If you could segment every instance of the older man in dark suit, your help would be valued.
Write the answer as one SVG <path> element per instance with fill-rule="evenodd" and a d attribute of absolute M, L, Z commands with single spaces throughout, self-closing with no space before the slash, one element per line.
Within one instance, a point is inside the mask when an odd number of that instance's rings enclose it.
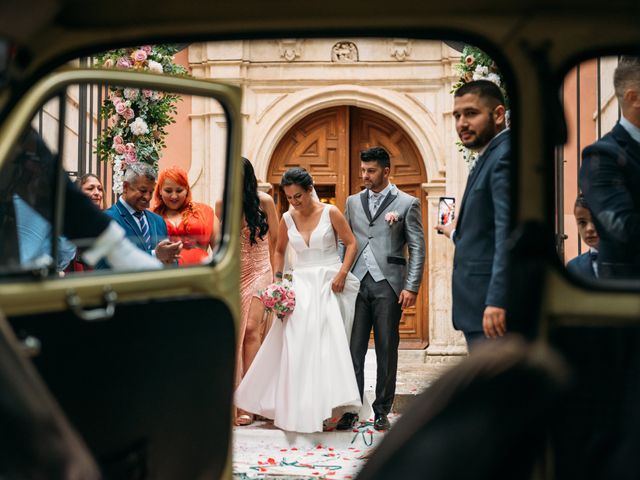
<path fill-rule="evenodd" d="M 162 217 L 148 210 L 157 179 L 157 175 L 152 166 L 139 162 L 128 167 L 124 174 L 123 191 L 117 202 L 104 212 L 114 219 L 125 231 L 127 236 L 135 245 L 139 249 L 155 257 L 163 263 L 168 264 L 174 263 L 178 258 L 182 246 L 182 242 L 171 242 L 168 238 L 168 233 L 166 223 Z"/>
<path fill-rule="evenodd" d="M 583 161 L 580 169 L 579 184 L 591 210 L 600 238 L 598 261 L 598 278 L 640 279 L 640 57 L 622 57 L 614 74 L 614 87 L 622 115 L 620 120 L 608 134 L 598 141 L 584 150 L 582 154 Z"/>
<path fill-rule="evenodd" d="M 510 133 L 506 127 L 504 99 L 501 90 L 493 83 L 482 79 L 464 84 L 455 92 L 453 114 L 458 135 L 464 146 L 478 153 L 478 158 L 469 175 L 456 224 L 435 227 L 453 240 L 456 247 L 454 258 L 452 286 L 454 327 L 464 333 L 468 346 L 481 339 L 503 336 L 506 332 L 507 274 L 507 257 L 505 244 L 508 232 L 509 202 Z"/>

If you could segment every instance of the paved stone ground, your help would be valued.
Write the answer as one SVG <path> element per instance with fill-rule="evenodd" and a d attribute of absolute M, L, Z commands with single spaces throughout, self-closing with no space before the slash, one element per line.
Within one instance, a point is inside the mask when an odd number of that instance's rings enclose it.
<path fill-rule="evenodd" d="M 360 424 L 354 431 L 340 432 L 333 430 L 334 424 L 329 423 L 328 431 L 311 434 L 298 434 L 277 429 L 270 421 L 259 421 L 247 427 L 234 427 L 233 460 L 233 471 L 235 479 L 308 479 L 313 478 L 336 479 L 353 479 L 366 460 L 363 456 L 380 443 L 386 433 L 375 431 L 372 427 L 372 413 L 370 405 L 374 398 L 376 365 L 374 352 L 370 350 L 367 356 L 365 372 L 365 404 L 360 413 Z M 423 358 L 417 353 L 401 355 L 398 371 L 396 398 L 390 420 L 392 425 L 406 409 L 413 399 L 456 362 L 442 364 L 424 363 Z"/>

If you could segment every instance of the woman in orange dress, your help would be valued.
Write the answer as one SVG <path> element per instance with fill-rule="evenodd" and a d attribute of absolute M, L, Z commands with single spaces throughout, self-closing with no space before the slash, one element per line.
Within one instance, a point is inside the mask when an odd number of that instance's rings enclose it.
<path fill-rule="evenodd" d="M 216 246 L 219 230 L 219 222 L 210 206 L 192 201 L 191 191 L 186 171 L 180 167 L 172 166 L 162 170 L 159 174 L 158 180 L 154 194 L 154 206 L 153 211 L 163 217 L 167 226 L 169 238 L 173 241 L 182 241 L 183 245 L 179 261 L 179 265 L 200 264 L 206 261 L 209 256 L 209 248 L 213 251 Z"/>
<path fill-rule="evenodd" d="M 269 285 L 273 280 L 272 260 L 277 239 L 278 219 L 274 202 L 271 196 L 257 190 L 257 180 L 250 160 L 243 158 L 244 181 L 243 200 L 243 228 L 241 232 L 241 255 L 240 278 L 241 308 L 241 323 L 239 329 L 239 342 L 237 351 L 235 387 L 239 385 L 245 373 L 249 368 L 261 345 L 265 323 L 265 309 L 259 297 L 259 291 Z M 238 409 L 236 413 L 235 425 L 249 425 L 254 421 L 253 415 Z"/>

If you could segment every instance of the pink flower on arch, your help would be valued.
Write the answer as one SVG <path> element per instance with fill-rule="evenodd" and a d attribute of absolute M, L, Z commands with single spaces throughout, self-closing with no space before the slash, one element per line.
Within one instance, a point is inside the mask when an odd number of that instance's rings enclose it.
<path fill-rule="evenodd" d="M 127 153 L 134 153 L 135 155 L 136 149 L 135 144 L 130 142 L 125 145 L 125 149 Z"/>
<path fill-rule="evenodd" d="M 134 51 L 131 55 L 131 58 L 135 61 L 133 62 L 139 63 L 143 62 L 147 59 L 147 55 L 148 56 L 146 51 L 142 49 L 139 49 Z"/>
<path fill-rule="evenodd" d="M 130 120 L 134 118 L 135 116 L 135 114 L 132 108 L 128 107 L 122 114 L 122 115 L 126 120 Z"/>
<path fill-rule="evenodd" d="M 468 66 L 470 66 L 474 64 L 475 62 L 475 57 L 472 55 L 467 55 L 465 59 L 465 64 Z"/>
<path fill-rule="evenodd" d="M 144 51 L 147 55 L 151 53 L 152 51 L 152 46 L 150 45 L 146 45 L 139 48 Z"/>
<path fill-rule="evenodd" d="M 116 113 L 117 113 L 124 116 L 126 115 L 124 115 L 128 108 L 125 102 L 119 101 L 121 102 L 114 102 Z"/>
<path fill-rule="evenodd" d="M 121 68 L 129 68 L 132 66 L 131 62 L 128 58 L 124 57 L 121 57 L 117 60 L 116 67 Z"/>
<path fill-rule="evenodd" d="M 137 157 L 135 152 L 126 152 L 124 155 L 124 157 L 125 163 L 130 164 L 136 163 L 137 161 Z"/>
<path fill-rule="evenodd" d="M 126 147 L 122 144 L 118 144 L 114 143 L 113 147 L 117 155 L 124 155 L 126 152 Z"/>
<path fill-rule="evenodd" d="M 114 144 L 124 144 L 124 143 L 123 139 L 121 135 L 116 135 L 113 140 Z"/>

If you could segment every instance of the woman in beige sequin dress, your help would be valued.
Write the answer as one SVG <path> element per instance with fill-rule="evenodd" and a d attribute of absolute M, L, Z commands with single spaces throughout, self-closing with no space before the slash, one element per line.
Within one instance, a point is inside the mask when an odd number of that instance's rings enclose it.
<path fill-rule="evenodd" d="M 259 292 L 271 283 L 273 278 L 272 260 L 277 238 L 278 220 L 274 202 L 270 195 L 257 191 L 257 182 L 252 165 L 247 159 L 243 158 L 244 178 L 243 213 L 243 228 L 241 234 L 241 262 L 240 281 L 241 303 L 241 319 L 236 369 L 236 388 L 251 364 L 261 345 L 265 319 L 265 310 L 258 296 Z M 254 417 L 238 409 L 236 419 L 236 425 L 250 425 Z"/>

